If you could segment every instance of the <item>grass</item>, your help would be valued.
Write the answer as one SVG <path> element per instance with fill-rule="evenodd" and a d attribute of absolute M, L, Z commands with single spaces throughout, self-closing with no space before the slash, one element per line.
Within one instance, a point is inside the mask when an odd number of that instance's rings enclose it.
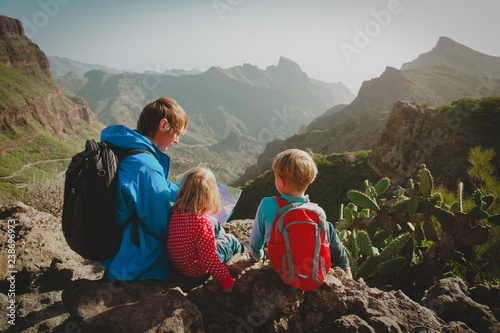
<path fill-rule="evenodd" d="M 57 83 L 53 80 L 45 75 L 38 66 L 32 65 L 21 68 L 8 67 L 0 64 L 0 108 L 13 108 L 25 103 L 26 103 L 26 96 L 32 97 L 39 96 L 57 87 Z"/>
<path fill-rule="evenodd" d="M 75 150 L 80 150 L 84 149 L 79 149 L 75 147 L 75 142 L 64 141 L 63 142 L 51 137 L 44 135 L 40 135 L 32 141 L 29 141 L 10 150 L 8 152 L 5 156 L 0 156 L 0 177 L 8 176 L 21 169 L 25 164 L 54 159 L 61 159 L 71 157 Z"/>
<path fill-rule="evenodd" d="M 416 88 L 415 97 L 415 101 L 426 103 L 432 106 L 438 106 L 467 96 L 477 98 L 490 95 L 491 91 L 484 90 L 484 84 L 481 78 L 460 72 L 444 66 L 435 66 L 431 68 L 425 68 L 417 70 L 405 71 L 405 75 L 412 81 Z M 496 81 L 491 84 L 500 89 L 500 82 Z"/>

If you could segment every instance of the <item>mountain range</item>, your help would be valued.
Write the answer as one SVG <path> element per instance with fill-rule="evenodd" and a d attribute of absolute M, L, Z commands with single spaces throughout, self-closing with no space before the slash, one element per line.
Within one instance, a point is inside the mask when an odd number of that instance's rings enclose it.
<path fill-rule="evenodd" d="M 95 69 L 102 69 L 118 73 L 131 72 L 127 70 L 120 70 L 97 64 L 90 64 L 74 60 L 66 57 L 48 56 L 51 68 L 51 74 L 54 79 L 67 76 L 72 77 L 82 77 L 89 71 Z M 200 74 L 201 71 L 194 69 L 190 70 L 178 69 L 167 69 L 162 73 L 173 76 L 192 75 Z M 146 70 L 145 74 L 158 74 L 158 71 Z"/>
<path fill-rule="evenodd" d="M 106 125 L 121 124 L 134 127 L 143 106 L 149 101 L 163 95 L 167 95 L 177 100 L 190 116 L 190 127 L 186 138 L 188 143 L 197 143 L 216 142 L 232 132 L 269 141 L 278 135 L 285 136 L 296 133 L 300 126 L 308 123 L 331 106 L 352 101 L 354 97 L 342 83 L 326 83 L 311 79 L 291 60 L 281 57 L 277 66 L 270 66 L 264 70 L 249 64 L 226 69 L 219 67 L 212 67 L 205 72 L 195 75 L 172 75 L 154 72 L 142 73 L 118 73 L 107 70 L 90 70 L 81 78 L 69 75 L 56 79 L 65 93 L 83 97 L 101 122 Z"/>
<path fill-rule="evenodd" d="M 90 69 L 82 78 L 72 69 L 64 76 L 56 79 L 62 90 L 69 95 L 82 97 L 88 102 L 91 110 L 104 125 L 124 124 L 134 129 L 139 115 L 146 103 L 164 94 L 177 100 L 189 116 L 189 127 L 180 144 L 169 150 L 169 155 L 173 158 L 172 173 L 174 177 L 189 168 L 203 163 L 212 168 L 221 182 L 232 182 L 256 161 L 256 157 L 261 153 L 266 142 L 293 134 L 331 106 L 341 103 L 349 103 L 354 97 L 342 83 L 327 83 L 309 78 L 296 63 L 282 56 L 277 65 L 272 65 L 263 70 L 250 64 L 230 68 L 212 67 L 202 73 L 179 71 L 160 73 L 150 71 L 146 73 L 117 72 L 106 69 Z M 232 145 L 225 144 L 233 139 Z"/>
<path fill-rule="evenodd" d="M 371 150 L 384 127 L 390 111 L 397 100 L 405 100 L 431 107 L 436 107 L 448 104 L 465 97 L 478 98 L 489 96 L 500 96 L 500 80 L 496 77 L 500 67 L 500 58 L 479 53 L 446 37 L 442 37 L 431 51 L 406 64 L 399 70 L 388 66 L 383 74 L 379 77 L 363 83 L 356 98 L 349 104 L 343 107 L 338 105 L 328 110 L 322 115 L 314 120 L 300 133 L 268 144 L 264 152 L 257 160 L 256 164 L 248 168 L 243 176 L 235 184 L 242 185 L 258 176 L 270 168 L 272 158 L 281 150 L 293 147 L 310 150 L 324 155 L 349 151 Z M 474 73 L 490 73 L 486 76 L 474 75 Z"/>
<path fill-rule="evenodd" d="M 270 169 L 270 163 L 277 152 L 290 147 L 309 149 L 322 156 L 338 155 L 347 165 L 358 157 L 364 162 L 364 174 L 374 173 L 375 163 L 368 165 L 368 156 L 386 126 L 386 122 L 395 102 L 405 100 L 419 104 L 424 108 L 438 108 L 465 97 L 500 96 L 500 82 L 498 78 L 499 58 L 482 54 L 444 37 L 440 38 L 435 48 L 397 69 L 388 67 L 380 77 L 364 82 L 357 96 L 353 96 L 342 83 L 326 83 L 309 78 L 296 63 L 284 57 L 264 70 L 250 64 L 230 68 L 212 67 L 205 72 L 177 70 L 171 70 L 161 73 L 150 71 L 143 73 L 120 72 L 97 65 L 82 64 L 69 59 L 50 57 L 53 67 L 58 68 L 57 81 L 53 81 L 49 61 L 42 51 L 24 35 L 19 21 L 1 16 L 1 86 L 2 163 L 1 176 L 6 177 L 15 171 L 39 161 L 70 157 L 72 153 L 82 149 L 86 138 L 98 138 L 100 129 L 109 124 L 124 124 L 134 128 L 138 116 L 146 102 L 162 95 L 174 97 L 188 113 L 190 120 L 188 133 L 179 145 L 168 150 L 172 160 L 172 176 L 176 176 L 191 167 L 202 164 L 214 169 L 219 181 L 239 186 L 253 181 Z M 6 182 L 26 182 L 9 178 Z M 376 174 L 383 174 L 379 167 Z"/>

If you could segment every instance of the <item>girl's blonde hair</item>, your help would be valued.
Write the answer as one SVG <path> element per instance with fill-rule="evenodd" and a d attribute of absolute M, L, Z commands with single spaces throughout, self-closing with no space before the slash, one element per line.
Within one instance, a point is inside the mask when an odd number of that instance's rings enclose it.
<path fill-rule="evenodd" d="M 177 195 L 177 201 L 174 203 L 173 208 L 180 212 L 190 212 L 199 215 L 205 213 L 213 215 L 218 213 L 220 206 L 220 200 L 219 193 L 217 188 L 215 176 L 212 171 L 206 168 L 197 167 L 191 169 L 186 172 L 181 181 L 181 187 Z"/>

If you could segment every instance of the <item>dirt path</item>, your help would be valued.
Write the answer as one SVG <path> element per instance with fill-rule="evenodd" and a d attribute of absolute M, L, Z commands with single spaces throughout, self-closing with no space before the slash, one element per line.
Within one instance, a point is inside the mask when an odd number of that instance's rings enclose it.
<path fill-rule="evenodd" d="M 29 168 L 30 166 L 43 163 L 47 163 L 59 161 L 69 161 L 72 159 L 70 158 L 64 158 L 60 159 L 54 159 L 42 161 L 32 162 L 33 163 L 28 163 L 25 165 L 19 170 L 8 176 L 0 177 L 0 180 L 10 179 L 17 176 L 22 172 Z"/>

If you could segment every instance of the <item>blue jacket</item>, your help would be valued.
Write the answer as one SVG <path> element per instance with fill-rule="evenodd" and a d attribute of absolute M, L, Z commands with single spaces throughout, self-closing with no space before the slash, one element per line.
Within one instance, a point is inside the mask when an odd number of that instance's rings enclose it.
<path fill-rule="evenodd" d="M 142 223 L 138 223 L 139 239 L 139 246 L 135 245 L 133 234 L 133 225 L 129 224 L 124 230 L 122 243 L 119 252 L 114 257 L 100 263 L 108 269 L 108 278 L 127 281 L 149 279 L 153 278 L 163 280 L 168 280 L 168 257 L 166 247 L 166 243 L 171 204 L 176 198 L 179 187 L 167 179 L 170 165 L 170 157 L 159 150 L 151 140 L 140 134 L 122 125 L 113 125 L 104 129 L 101 134 L 101 140 L 120 148 L 139 148 L 146 149 L 154 153 L 155 157 L 147 153 L 141 153 L 128 156 L 119 162 L 115 208 L 115 213 L 122 226 L 135 210 Z"/>

